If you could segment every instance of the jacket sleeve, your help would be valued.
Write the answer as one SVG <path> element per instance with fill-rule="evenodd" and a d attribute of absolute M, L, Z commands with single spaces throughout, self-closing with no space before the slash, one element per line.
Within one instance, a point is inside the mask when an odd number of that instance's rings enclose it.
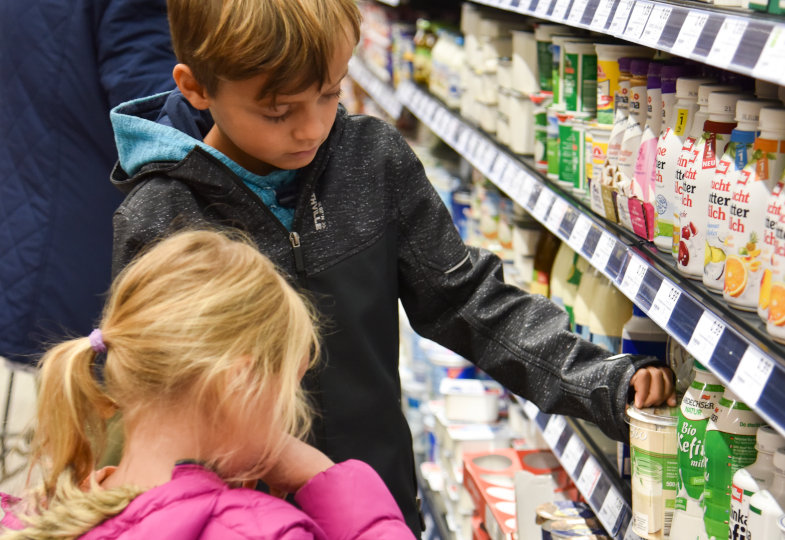
<path fill-rule="evenodd" d="M 414 330 L 465 357 L 514 393 L 533 402 L 543 411 L 579 417 L 596 423 L 609 437 L 626 441 L 628 430 L 624 417 L 630 378 L 639 367 L 658 362 L 656 358 L 621 355 L 613 357 L 605 350 L 580 338 L 570 331 L 567 313 L 544 297 L 527 293 L 503 282 L 501 261 L 488 251 L 464 246 L 447 210 L 426 177 L 422 165 L 402 138 L 398 145 L 398 158 L 390 162 L 387 173 L 395 176 L 399 225 L 399 278 L 400 298 Z"/>
<path fill-rule="evenodd" d="M 349 460 L 335 465 L 314 477 L 297 492 L 294 498 L 301 509 L 319 525 L 328 538 L 367 540 L 401 540 L 415 537 L 406 524 L 402 514 L 385 484 L 379 476 L 369 465 L 357 460 Z"/>
<path fill-rule="evenodd" d="M 96 48 L 100 79 L 111 107 L 132 99 L 146 96 L 174 88 L 172 70 L 176 62 L 171 43 L 165 0 L 108 0 L 96 30 Z"/>

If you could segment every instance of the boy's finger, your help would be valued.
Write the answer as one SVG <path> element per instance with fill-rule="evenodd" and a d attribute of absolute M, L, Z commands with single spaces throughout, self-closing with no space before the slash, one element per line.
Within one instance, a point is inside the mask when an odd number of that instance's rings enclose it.
<path fill-rule="evenodd" d="M 649 372 L 645 370 L 639 370 L 632 378 L 631 382 L 635 391 L 634 405 L 638 408 L 642 408 L 646 397 L 648 395 L 651 383 L 651 376 Z"/>

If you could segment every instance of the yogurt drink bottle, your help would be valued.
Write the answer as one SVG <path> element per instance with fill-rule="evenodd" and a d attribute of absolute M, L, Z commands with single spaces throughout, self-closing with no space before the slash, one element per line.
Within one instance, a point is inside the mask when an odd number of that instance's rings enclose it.
<path fill-rule="evenodd" d="M 608 279 L 600 273 L 593 294 L 594 301 L 590 304 L 589 326 L 592 342 L 615 354 L 620 352 L 624 325 L 632 315 L 632 302 Z"/>
<path fill-rule="evenodd" d="M 675 540 L 707 540 L 703 519 L 703 513 L 699 501 L 703 492 L 706 458 L 704 442 L 706 430 L 710 417 L 722 397 L 724 387 L 718 377 L 709 371 L 700 362 L 694 361 L 692 370 L 694 377 L 681 402 L 677 423 L 678 463 L 678 490 L 675 501 L 671 538 Z"/>
<path fill-rule="evenodd" d="M 616 99 L 619 89 L 620 72 L 619 59 L 623 57 L 643 57 L 646 53 L 646 49 L 642 47 L 623 44 L 596 44 L 597 60 L 597 120 L 599 124 L 614 125 Z"/>
<path fill-rule="evenodd" d="M 780 180 L 773 190 L 781 192 L 778 197 L 770 206 L 767 215 L 767 220 L 776 221 L 774 228 L 774 245 L 770 265 L 764 272 L 761 284 L 761 293 L 759 297 L 759 307 L 766 305 L 767 313 L 767 331 L 775 341 L 785 342 L 785 188 L 785 172 L 782 180 Z M 767 278 L 771 280 L 771 285 L 768 297 L 765 296 Z M 768 276 L 766 270 L 771 272 Z"/>
<path fill-rule="evenodd" d="M 736 471 L 750 464 L 756 460 L 755 440 L 756 432 L 764 423 L 757 415 L 732 392 L 726 388 L 720 401 L 710 419 L 706 429 L 705 448 L 707 460 L 702 504 L 704 509 L 704 524 L 709 539 L 724 540 L 729 538 L 730 499 L 732 479 Z"/>
<path fill-rule="evenodd" d="M 680 187 L 675 179 L 675 174 L 678 157 L 683 145 L 683 139 L 689 131 L 697 108 L 698 87 L 713 80 L 705 78 L 679 77 L 676 82 L 675 99 L 671 113 L 664 121 L 664 128 L 658 139 L 656 154 L 655 208 L 656 208 L 654 242 L 659 251 L 672 252 L 674 244 L 674 222 L 677 217 L 677 203 L 680 203 Z M 663 110 L 667 113 L 668 107 L 664 105 Z"/>
<path fill-rule="evenodd" d="M 571 328 L 574 328 L 575 322 L 574 307 L 575 299 L 582 274 L 578 268 L 578 260 L 580 256 L 572 250 L 565 241 L 560 246 L 556 254 L 551 272 L 550 287 L 550 292 L 551 300 L 565 310 L 569 314 Z"/>
<path fill-rule="evenodd" d="M 602 172 L 602 181 L 604 185 L 612 186 L 617 169 L 620 149 L 627 125 L 629 114 L 630 72 L 630 64 L 633 58 L 627 57 L 621 57 L 618 61 L 619 68 L 618 89 L 615 101 L 615 112 L 613 126 L 609 140 L 605 166 Z"/>
<path fill-rule="evenodd" d="M 728 231 L 728 214 L 731 192 L 731 186 L 735 185 L 739 172 L 744 168 L 751 157 L 753 143 L 758 131 L 758 115 L 765 102 L 751 99 L 738 100 L 736 107 L 736 117 L 737 125 L 731 133 L 730 142 L 718 162 L 709 192 L 708 220 L 706 232 L 706 250 L 704 261 L 703 284 L 711 291 L 721 295 L 723 289 L 725 262 L 724 241 Z"/>
<path fill-rule="evenodd" d="M 785 511 L 785 448 L 780 448 L 775 451 L 773 460 L 774 472 L 770 485 L 752 496 L 749 503 L 748 539 L 752 540 L 759 539 L 764 540 L 776 538 L 779 533 L 778 519 Z"/>
<path fill-rule="evenodd" d="M 593 304 L 594 292 L 601 276 L 597 270 L 590 266 L 586 260 L 581 257 L 579 260 L 579 268 L 582 272 L 581 280 L 576 293 L 574 312 L 575 318 L 575 332 L 583 338 L 587 340 L 591 340 L 590 324 L 590 316 Z"/>
<path fill-rule="evenodd" d="M 774 473 L 774 453 L 779 448 L 785 447 L 785 439 L 779 433 L 769 426 L 762 426 L 757 430 L 756 443 L 757 457 L 756 461 L 744 468 L 738 470 L 733 476 L 731 492 L 731 509 L 729 525 L 730 533 L 729 538 L 747 539 L 749 535 L 748 530 L 749 506 L 751 497 L 763 489 L 768 489 L 772 482 Z"/>
<path fill-rule="evenodd" d="M 729 92 L 712 92 L 709 96 L 709 116 L 703 127 L 703 133 L 694 145 L 693 157 L 690 161 L 682 179 L 682 192 L 680 216 L 681 236 L 677 261 L 677 269 L 681 274 L 693 279 L 702 279 L 707 251 L 707 230 L 710 210 L 709 193 L 719 157 L 724 153 L 730 139 L 730 134 L 736 125 L 735 116 L 736 103 L 744 94 Z"/>
<path fill-rule="evenodd" d="M 726 258 L 723 297 L 731 307 L 748 311 L 756 311 L 760 300 L 761 282 L 765 270 L 764 263 L 770 259 L 773 242 L 767 246 L 765 242 L 766 211 L 770 195 L 785 168 L 785 109 L 763 108 L 760 112 L 760 135 L 754 142 L 752 159 L 739 174 L 732 191 L 728 215 L 728 231 L 724 244 Z"/>
<path fill-rule="evenodd" d="M 711 92 L 730 91 L 739 91 L 734 86 L 713 83 L 700 85 L 698 91 L 698 108 L 693 117 L 690 128 L 683 140 L 683 145 L 678 155 L 675 173 L 676 188 L 678 192 L 675 203 L 676 209 L 676 215 L 674 221 L 673 254 L 677 261 L 678 269 L 678 258 L 683 252 L 680 245 L 681 239 L 680 233 L 685 226 L 689 227 L 689 220 L 681 224 L 684 206 L 683 202 L 684 196 L 684 180 L 691 163 L 697 159 L 696 144 L 704 132 L 704 125 L 709 116 L 708 105 L 708 99 Z"/>

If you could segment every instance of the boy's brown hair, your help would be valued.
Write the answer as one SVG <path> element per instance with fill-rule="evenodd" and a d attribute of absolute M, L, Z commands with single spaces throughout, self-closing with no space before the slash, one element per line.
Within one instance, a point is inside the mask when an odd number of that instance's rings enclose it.
<path fill-rule="evenodd" d="M 328 65 L 342 32 L 346 34 L 346 38 L 358 42 L 361 16 L 354 0 L 167 0 L 169 22 L 174 51 L 179 62 L 188 66 L 199 83 L 204 86 L 208 94 L 215 95 L 220 80 L 244 80 L 263 73 L 269 75 L 259 94 L 259 98 L 301 92 L 315 83 L 322 87 L 329 77 Z"/>

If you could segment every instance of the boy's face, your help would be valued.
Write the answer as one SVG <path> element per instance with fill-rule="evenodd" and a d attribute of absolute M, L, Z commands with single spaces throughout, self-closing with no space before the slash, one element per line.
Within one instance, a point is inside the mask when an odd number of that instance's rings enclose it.
<path fill-rule="evenodd" d="M 346 74 L 354 45 L 348 40 L 341 40 L 329 64 L 329 79 L 320 89 L 315 85 L 302 92 L 290 95 L 278 94 L 274 108 L 271 98 L 258 99 L 258 93 L 267 75 L 263 74 L 242 81 L 222 81 L 214 96 L 208 96 L 208 107 L 216 123 L 204 139 L 205 143 L 215 148 L 246 169 L 256 174 L 265 175 L 277 169 L 297 169 L 305 166 L 313 160 L 320 145 L 326 140 L 334 122 L 340 95 L 340 84 Z"/>

